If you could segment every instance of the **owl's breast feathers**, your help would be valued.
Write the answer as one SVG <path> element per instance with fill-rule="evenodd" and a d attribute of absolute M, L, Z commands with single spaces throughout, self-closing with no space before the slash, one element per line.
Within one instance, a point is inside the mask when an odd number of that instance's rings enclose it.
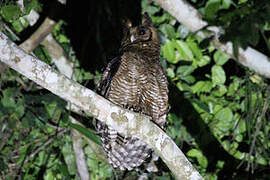
<path fill-rule="evenodd" d="M 167 80 L 164 72 L 159 61 L 159 56 L 152 56 L 142 55 L 137 53 L 131 52 L 125 52 L 119 59 L 119 66 L 113 77 L 110 77 L 110 83 L 109 87 L 105 93 L 107 94 L 107 98 L 114 103 L 122 106 L 122 107 L 131 109 L 134 111 L 142 113 L 152 117 L 152 120 L 162 127 L 165 122 L 165 118 L 159 119 L 164 115 L 166 115 L 168 107 L 168 95 Z"/>

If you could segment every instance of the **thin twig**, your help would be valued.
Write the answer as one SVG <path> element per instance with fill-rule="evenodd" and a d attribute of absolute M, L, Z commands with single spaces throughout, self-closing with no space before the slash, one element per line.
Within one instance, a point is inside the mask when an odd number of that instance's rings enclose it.
<path fill-rule="evenodd" d="M 50 136 L 52 137 L 48 139 L 43 145 L 38 148 L 28 156 L 25 160 L 23 164 L 27 164 L 31 158 L 35 157 L 36 155 L 37 154 L 44 149 L 45 149 L 45 147 L 52 143 L 55 139 L 55 137 L 54 136 Z M 57 132 L 57 137 L 58 136 L 61 136 L 63 134 L 67 131 L 67 128 L 61 128 L 63 129 L 58 132 L 56 131 L 54 133 L 55 135 L 56 133 Z"/>
<path fill-rule="evenodd" d="M 255 146 L 256 140 L 262 125 L 262 120 L 264 115 L 265 116 L 267 110 L 269 105 L 269 103 L 268 99 L 266 100 L 265 100 L 263 108 L 261 114 L 257 119 L 256 128 L 251 145 L 249 153 L 249 160 L 255 150 Z M 251 172 L 254 173 L 254 170 L 252 161 L 250 161 L 249 161 L 246 170 L 249 171 L 250 167 L 251 164 L 252 168 L 251 166 Z"/>
<path fill-rule="evenodd" d="M 82 139 L 81 134 L 74 129 L 71 129 L 71 136 L 73 144 L 73 148 L 75 156 L 77 168 L 77 170 L 81 179 L 82 180 L 90 180 L 90 175 L 88 171 L 88 169 L 85 158 L 84 153 L 82 146 Z M 70 116 L 69 120 L 70 119 L 72 123 L 74 123 L 78 124 L 78 122 L 74 118 Z"/>

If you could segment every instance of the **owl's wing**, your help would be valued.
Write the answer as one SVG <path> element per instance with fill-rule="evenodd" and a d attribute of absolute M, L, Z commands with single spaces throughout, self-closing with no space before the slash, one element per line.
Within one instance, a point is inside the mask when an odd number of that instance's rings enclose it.
<path fill-rule="evenodd" d="M 118 57 L 113 58 L 108 64 L 106 68 L 103 72 L 102 78 L 100 82 L 99 81 L 98 89 L 99 93 L 106 98 L 110 88 L 111 80 L 114 75 L 117 71 L 120 65 L 121 60 L 121 56 L 116 56 Z M 109 141 L 111 139 L 116 139 L 117 135 L 117 131 L 114 130 L 110 128 L 105 124 L 95 119 L 94 119 L 93 123 L 97 130 L 97 133 L 102 137 L 107 137 L 102 139 L 105 141 Z M 107 148 L 109 147 L 105 147 L 105 149 Z"/>
<path fill-rule="evenodd" d="M 107 94 L 109 90 L 111 80 L 114 75 L 117 71 L 120 65 L 121 61 L 121 56 L 119 55 L 111 60 L 108 64 L 106 68 L 103 73 L 102 78 L 99 85 L 98 89 L 102 96 L 107 97 Z"/>

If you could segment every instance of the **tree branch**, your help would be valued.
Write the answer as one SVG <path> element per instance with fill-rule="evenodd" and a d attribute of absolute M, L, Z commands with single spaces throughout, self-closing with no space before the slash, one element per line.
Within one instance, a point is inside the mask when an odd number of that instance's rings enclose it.
<path fill-rule="evenodd" d="M 56 22 L 47 17 L 38 29 L 32 34 L 30 38 L 29 38 L 20 45 L 20 47 L 21 47 L 29 52 L 32 52 L 40 43 L 45 37 L 51 33 L 56 24 Z"/>
<path fill-rule="evenodd" d="M 173 173 L 177 179 L 202 179 L 199 173 L 198 173 L 170 137 L 157 126 L 149 120 L 149 117 L 127 110 L 115 105 L 92 91 L 69 79 L 65 76 L 59 73 L 43 62 L 32 56 L 27 54 L 11 41 L 0 31 L 0 60 L 13 69 L 45 88 L 69 102 L 74 104 L 84 111 L 93 115 L 94 117 L 112 127 L 120 133 L 124 135 L 139 137 L 140 139 L 151 146 L 154 150 L 162 159 Z"/>
<path fill-rule="evenodd" d="M 244 66 L 249 68 L 259 74 L 265 77 L 270 78 L 270 61 L 268 57 L 254 49 L 250 47 L 246 49 L 239 48 L 239 53 L 238 58 L 234 56 L 232 44 L 231 42 L 224 44 L 219 41 L 219 37 L 223 32 L 222 28 L 212 26 L 207 29 L 213 32 L 215 37 L 212 41 L 213 45 L 218 49 L 224 52 Z M 203 21 L 198 11 L 189 4 L 183 0 L 154 0 L 164 9 L 173 16 L 181 23 L 191 30 L 192 32 L 196 32 L 200 30 L 204 27 L 208 25 L 206 21 Z M 201 31 L 197 33 L 199 37 L 205 38 L 210 36 Z"/>
<path fill-rule="evenodd" d="M 75 80 L 76 79 L 72 77 L 73 73 L 73 63 L 69 62 L 65 55 L 64 51 L 62 48 L 53 37 L 50 33 L 43 41 L 42 43 L 46 48 L 56 66 L 62 74 L 71 79 Z M 72 140 L 74 153 L 75 155 L 77 170 L 79 174 L 81 180 L 90 180 L 90 176 L 85 158 L 85 157 L 82 145 L 82 135 L 76 130 L 72 128 L 70 132 Z M 69 117 L 69 121 L 76 124 L 80 124 L 81 125 L 74 117 L 70 116 Z M 91 148 L 95 149 L 93 144 L 89 144 Z M 67 107 L 70 111 L 70 103 L 68 103 Z M 95 146 L 99 146 L 96 143 Z"/>
<path fill-rule="evenodd" d="M 74 129 L 71 129 L 71 135 L 73 143 L 73 147 L 76 161 L 77 169 L 81 180 L 90 180 L 90 176 L 88 170 L 87 164 L 86 162 L 84 153 L 82 145 L 82 137 L 80 133 Z M 74 123 L 78 124 L 77 120 L 70 116 L 69 119 L 72 123 Z"/>
<path fill-rule="evenodd" d="M 34 32 L 34 34 L 30 36 L 31 37 L 19 46 L 29 53 L 33 50 L 42 42 L 47 49 L 53 61 L 60 72 L 69 78 L 72 78 L 73 70 L 73 64 L 68 61 L 62 48 L 53 38 L 51 33 L 53 29 L 53 28 L 56 24 L 57 23 L 49 18 L 46 18 L 38 29 L 38 30 Z M 70 131 L 71 136 L 73 144 L 73 148 L 76 161 L 77 169 L 79 175 L 82 180 L 89 180 L 90 178 L 82 146 L 82 135 L 72 128 Z M 77 120 L 70 116 L 69 121 L 73 123 L 78 123 Z M 67 109 L 71 106 L 67 105 Z"/>

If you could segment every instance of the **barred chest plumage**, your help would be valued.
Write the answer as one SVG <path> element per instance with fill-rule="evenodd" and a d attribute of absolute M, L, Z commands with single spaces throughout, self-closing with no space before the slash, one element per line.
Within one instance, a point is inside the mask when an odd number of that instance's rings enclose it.
<path fill-rule="evenodd" d="M 145 14 L 142 25 L 135 27 L 128 26 L 122 41 L 121 56 L 117 57 L 110 62 L 103 74 L 101 85 L 101 92 L 106 98 L 114 103 L 130 110 L 150 116 L 154 122 L 163 128 L 166 121 L 168 106 L 168 85 L 166 77 L 161 65 L 159 55 L 159 44 L 156 31 L 152 26 L 150 18 Z M 137 138 L 133 137 L 124 137 L 119 134 L 113 129 L 98 121 L 96 122 L 97 131 L 101 136 L 104 148 L 107 154 L 108 160 L 115 168 L 126 169 L 130 170 L 141 165 L 147 158 L 151 156 L 152 150 L 143 142 Z"/>

